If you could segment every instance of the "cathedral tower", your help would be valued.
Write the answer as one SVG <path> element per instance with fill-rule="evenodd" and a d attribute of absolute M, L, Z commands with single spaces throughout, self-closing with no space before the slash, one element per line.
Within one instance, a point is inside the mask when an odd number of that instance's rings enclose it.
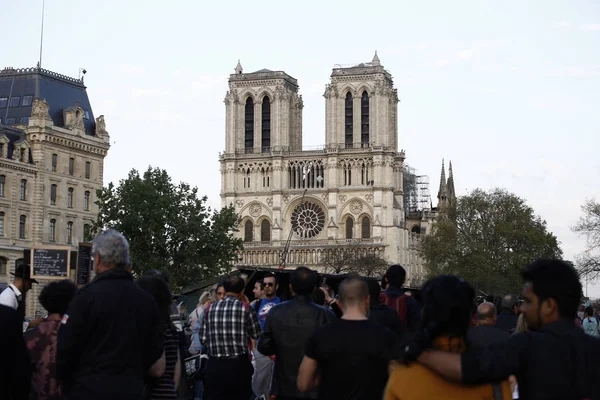
<path fill-rule="evenodd" d="M 273 71 L 265 69 L 250 73 L 244 73 L 239 60 L 234 74 L 230 75 L 229 82 L 229 90 L 225 98 L 226 110 L 226 153 L 263 153 L 271 150 L 282 151 L 302 151 L 302 98 L 298 94 L 298 87 L 297 80 L 281 71 Z"/>
<path fill-rule="evenodd" d="M 330 82 L 327 86 L 324 96 L 326 100 L 326 144 L 328 148 L 343 147 L 347 148 L 376 147 L 387 147 L 397 150 L 397 108 L 398 98 L 397 91 L 393 86 L 392 75 L 382 67 L 376 52 L 371 63 L 363 63 L 350 67 L 335 67 L 332 73 Z"/>

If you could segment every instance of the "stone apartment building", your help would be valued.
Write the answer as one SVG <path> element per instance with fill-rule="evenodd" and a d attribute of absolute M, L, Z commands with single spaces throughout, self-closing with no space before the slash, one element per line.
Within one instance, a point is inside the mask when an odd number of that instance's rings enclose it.
<path fill-rule="evenodd" d="M 83 78 L 76 79 L 39 68 L 16 69 L 6 68 L 0 71 L 0 283 L 9 284 L 12 280 L 10 274 L 18 264 L 30 262 L 23 259 L 23 249 L 41 245 L 64 245 L 76 250 L 79 242 L 86 241 L 93 223 L 97 217 L 96 192 L 103 185 L 103 163 L 110 146 L 103 115 L 95 119 L 87 94 Z M 27 296 L 27 315 L 32 318 L 41 308 L 36 300 L 44 282 L 40 282 Z"/>
<path fill-rule="evenodd" d="M 223 207 L 232 203 L 241 217 L 240 237 L 244 240 L 244 247 L 238 263 L 245 266 L 277 267 L 288 244 L 287 267 L 306 265 L 319 269 L 324 254 L 352 245 L 362 254 L 373 253 L 381 256 L 391 263 L 400 263 L 406 266 L 410 281 L 417 282 L 424 276 L 423 265 L 417 250 L 421 235 L 430 233 L 436 210 L 405 210 L 403 195 L 404 150 L 398 150 L 398 95 L 391 74 L 383 67 L 376 53 L 371 62 L 346 67 L 335 66 L 325 90 L 325 144 L 317 149 L 303 150 L 302 114 L 303 104 L 297 80 L 285 72 L 264 69 L 246 74 L 239 62 L 229 80 L 229 89 L 225 97 L 226 113 L 225 151 L 220 155 L 222 181 L 221 194 Z"/>

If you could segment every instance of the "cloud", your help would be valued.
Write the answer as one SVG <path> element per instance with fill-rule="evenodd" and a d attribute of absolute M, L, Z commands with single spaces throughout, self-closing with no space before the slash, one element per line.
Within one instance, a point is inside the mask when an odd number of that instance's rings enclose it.
<path fill-rule="evenodd" d="M 441 60 L 436 60 L 435 64 L 438 68 L 446 66 L 452 64 L 452 61 L 447 59 L 439 59 Z"/>
<path fill-rule="evenodd" d="M 146 70 L 144 66 L 138 65 L 125 64 L 121 64 L 120 66 L 119 64 L 119 68 L 122 73 L 124 73 L 132 75 L 141 75 L 145 74 Z"/>
<path fill-rule="evenodd" d="M 562 20 L 553 24 L 553 28 L 569 28 L 571 25 L 571 23 L 567 21 L 563 20 Z"/>
<path fill-rule="evenodd" d="M 586 31 L 600 31 L 600 24 L 582 24 L 581 26 L 581 30 Z"/>
<path fill-rule="evenodd" d="M 474 48 L 465 49 L 458 52 L 456 54 L 457 59 L 467 61 L 472 59 L 477 49 L 473 47 Z"/>
<path fill-rule="evenodd" d="M 560 66 L 552 68 L 547 71 L 546 75 L 550 76 L 573 77 L 596 77 L 600 76 L 600 64 L 585 64 L 583 65 L 574 65 Z"/>

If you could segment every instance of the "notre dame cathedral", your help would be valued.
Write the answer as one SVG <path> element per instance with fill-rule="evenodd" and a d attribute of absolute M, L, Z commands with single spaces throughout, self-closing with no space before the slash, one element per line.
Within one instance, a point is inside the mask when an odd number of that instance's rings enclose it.
<path fill-rule="evenodd" d="M 429 233 L 436 216 L 436 209 L 429 207 L 407 208 L 403 186 L 405 170 L 405 152 L 398 150 L 398 94 L 390 73 L 385 71 L 376 53 L 371 62 L 348 67 L 335 67 L 324 92 L 326 112 L 325 143 L 319 150 L 302 150 L 302 117 L 303 103 L 297 80 L 283 71 L 261 70 L 245 74 L 239 62 L 229 80 L 229 90 L 226 95 L 226 130 L 225 151 L 220 156 L 222 180 L 221 197 L 223 206 L 233 204 L 241 217 L 240 236 L 244 241 L 244 247 L 238 263 L 245 266 L 277 267 L 286 248 L 286 267 L 306 265 L 319 270 L 323 254 L 353 245 L 361 254 L 374 253 L 384 258 L 390 263 L 399 263 L 407 267 L 408 283 L 417 284 L 423 279 L 423 263 L 417 250 L 422 236 Z M 438 206 L 452 200 L 455 191 L 451 169 L 449 179 L 441 178 Z"/>

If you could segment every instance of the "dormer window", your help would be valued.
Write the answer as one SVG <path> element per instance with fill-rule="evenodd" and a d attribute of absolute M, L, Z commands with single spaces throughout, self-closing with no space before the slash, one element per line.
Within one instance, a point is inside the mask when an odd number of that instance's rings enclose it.
<path fill-rule="evenodd" d="M 0 100 L 0 108 L 6 108 L 8 104 L 8 98 L 6 97 L 1 97 Z"/>
<path fill-rule="evenodd" d="M 89 111 L 85 110 L 84 113 L 84 117 L 82 117 L 86 120 L 89 120 L 90 119 L 90 115 Z"/>
<path fill-rule="evenodd" d="M 27 106 L 31 106 L 32 104 L 33 96 L 31 95 L 26 95 L 28 96 L 24 96 L 22 101 L 21 106 L 25 107 Z"/>
<path fill-rule="evenodd" d="M 14 96 L 16 97 L 11 97 L 9 107 L 19 107 L 21 98 L 19 97 L 21 96 Z"/>

